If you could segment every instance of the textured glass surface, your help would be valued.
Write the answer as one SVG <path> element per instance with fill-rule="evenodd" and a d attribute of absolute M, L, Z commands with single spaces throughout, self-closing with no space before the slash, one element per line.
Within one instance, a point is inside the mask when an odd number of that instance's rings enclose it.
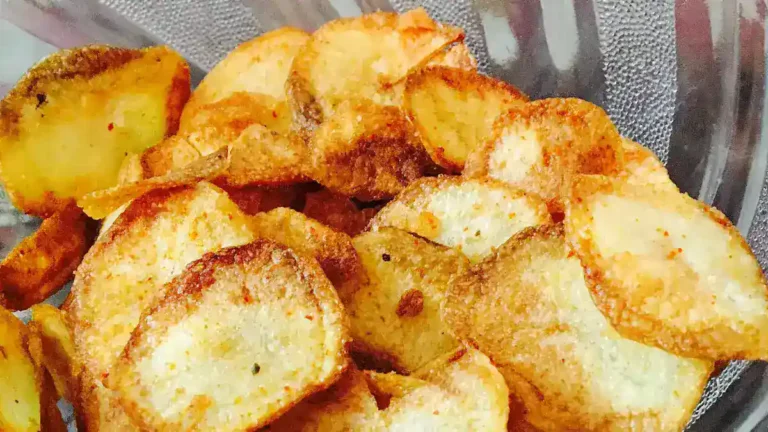
<path fill-rule="evenodd" d="M 469 45 L 478 59 L 482 71 L 511 82 L 534 97 L 576 96 L 598 103 L 606 109 L 622 133 L 651 148 L 666 162 L 673 179 L 683 190 L 720 208 L 733 220 L 748 239 L 764 268 L 768 265 L 768 185 L 765 178 L 768 159 L 768 110 L 766 97 L 766 0 L 382 0 L 144 0 L 0 0 L 0 18 L 58 48 L 98 42 L 127 46 L 169 44 L 186 56 L 192 65 L 195 80 L 239 43 L 261 33 L 287 24 L 312 30 L 331 19 L 379 10 L 405 10 L 422 5 L 436 18 L 465 28 Z M 733 362 L 710 384 L 689 428 L 697 431 L 768 430 L 763 420 L 768 411 L 767 386 L 764 363 Z M 0 203 L 0 253 L 5 253 L 17 241 L 35 228 L 35 221 L 14 213 L 6 203 Z M 13 83 L 0 82 L 0 92 Z M 0 51 L 8 43 L 0 40 Z"/>

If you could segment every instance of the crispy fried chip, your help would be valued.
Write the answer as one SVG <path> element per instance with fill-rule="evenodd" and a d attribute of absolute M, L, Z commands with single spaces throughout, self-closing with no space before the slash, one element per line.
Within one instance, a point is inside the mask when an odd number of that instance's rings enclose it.
<path fill-rule="evenodd" d="M 768 359 L 768 289 L 760 266 L 741 235 L 722 213 L 666 187 L 641 186 L 600 176 L 583 176 L 575 184 L 565 220 L 568 238 L 586 269 L 590 288 L 597 306 L 623 336 L 685 356 L 710 359 Z"/>
<path fill-rule="evenodd" d="M 346 332 L 342 306 L 332 286 L 315 261 L 296 254 L 287 247 L 262 239 L 244 246 L 230 248 L 208 255 L 193 263 L 178 277 L 168 285 L 165 296 L 146 311 L 107 381 L 107 386 L 119 393 L 123 405 L 136 423 L 149 430 L 206 430 L 229 431 L 253 430 L 270 422 L 308 395 L 327 387 L 337 379 L 346 367 L 347 359 L 344 347 Z"/>
<path fill-rule="evenodd" d="M 229 246 L 244 244 L 254 240 L 247 218 L 227 196 L 223 191 L 207 183 L 200 183 L 195 186 L 153 191 L 134 200 L 109 229 L 93 246 L 78 269 L 72 289 L 73 298 L 68 311 L 72 323 L 78 361 L 83 364 L 85 373 L 81 374 L 82 404 L 92 428 L 106 427 L 119 422 L 121 413 L 108 392 L 99 384 L 123 349 L 139 319 L 141 311 L 161 292 L 163 285 L 181 272 L 187 264 L 208 252 Z"/>
<path fill-rule="evenodd" d="M 462 348 L 435 360 L 409 377 L 400 376 L 393 373 L 387 374 L 367 372 L 369 383 L 380 396 L 389 397 L 389 404 L 383 412 L 385 430 L 394 431 L 410 430 L 461 431 L 505 431 L 509 412 L 508 398 L 509 392 L 502 376 L 485 355 L 473 349 Z"/>
<path fill-rule="evenodd" d="M 622 166 L 623 149 L 620 136 L 606 113 L 599 107 L 583 100 L 554 98 L 534 101 L 499 117 L 494 125 L 491 137 L 468 156 L 464 173 L 471 177 L 491 177 L 540 196 L 547 200 L 552 210 L 559 213 L 563 210 L 563 199 L 568 194 L 571 181 L 577 174 L 617 174 Z"/>
<path fill-rule="evenodd" d="M 80 368 L 76 360 L 74 344 L 70 330 L 63 312 L 57 308 L 47 304 L 42 304 L 31 307 L 32 319 L 28 324 L 30 331 L 36 334 L 40 342 L 41 362 L 51 375 L 57 394 L 73 403 L 76 399 L 76 392 Z"/>
<path fill-rule="evenodd" d="M 232 94 L 221 100 L 201 106 L 188 116 L 185 116 L 178 133 L 202 155 L 206 155 L 228 145 L 238 137 L 242 131 L 254 124 L 260 124 L 273 131 L 287 136 L 290 129 L 290 117 L 287 104 L 270 96 L 256 93 L 238 92 Z"/>
<path fill-rule="evenodd" d="M 334 229 L 345 233 L 351 236 L 355 236 L 364 230 L 373 216 L 380 210 L 380 206 L 360 209 L 347 197 L 324 188 L 315 192 L 306 193 L 305 203 L 302 212 L 306 215 Z"/>
<path fill-rule="evenodd" d="M 622 138 L 623 155 L 624 163 L 623 167 L 619 174 L 626 182 L 641 185 L 652 185 L 658 187 L 662 186 L 677 191 L 677 187 L 671 180 L 665 167 L 652 151 L 637 143 L 627 138 Z"/>
<path fill-rule="evenodd" d="M 0 306 L 0 378 L 0 430 L 11 432 L 38 432 L 41 427 L 41 381 L 35 366 L 26 346 L 27 330 L 23 323 L 10 312 Z"/>
<path fill-rule="evenodd" d="M 477 68 L 477 61 L 463 42 L 453 45 L 441 52 L 439 52 L 435 55 L 426 63 L 425 67 L 434 66 L 443 66 L 471 71 L 475 71 Z"/>
<path fill-rule="evenodd" d="M 190 76 L 187 65 L 178 54 L 166 47 L 156 47 L 138 50 L 98 46 L 88 46 L 55 53 L 31 68 L 0 103 L 0 164 L 2 179 L 14 205 L 25 212 L 45 217 L 65 207 L 68 201 L 93 191 L 115 186 L 120 165 L 126 153 L 139 153 L 177 131 L 181 109 L 189 95 Z"/>
<path fill-rule="evenodd" d="M 339 287 L 343 282 L 357 280 L 363 271 L 360 259 L 352 243 L 352 239 L 344 233 L 338 232 L 296 211 L 286 208 L 278 208 L 265 213 L 259 213 L 250 220 L 255 236 L 272 240 L 291 248 L 297 252 L 315 258 L 333 285 Z"/>
<path fill-rule="evenodd" d="M 236 92 L 249 92 L 265 94 L 279 100 L 285 100 L 285 84 L 294 56 L 310 37 L 302 30 L 290 27 L 284 27 L 269 32 L 241 44 L 231 52 L 208 73 L 193 93 L 184 109 L 183 122 L 201 106 L 221 100 Z M 286 119 L 290 122 L 290 113 Z"/>
<path fill-rule="evenodd" d="M 277 432 L 288 431 L 308 432 L 321 431 L 363 431 L 370 432 L 419 430 L 424 431 L 505 431 L 509 409 L 508 402 L 509 392 L 502 376 L 485 355 L 476 350 L 463 348 L 431 362 L 412 376 L 404 376 L 393 373 L 385 374 L 368 371 L 362 374 L 352 369 L 333 387 L 325 392 L 317 394 L 304 401 L 265 430 Z"/>
<path fill-rule="evenodd" d="M 293 136 L 286 137 L 268 129 L 260 124 L 254 124 L 245 129 L 231 145 L 231 161 L 226 173 L 217 179 L 216 183 L 229 188 L 236 188 L 255 185 L 264 186 L 281 186 L 305 182 L 309 180 L 305 174 L 307 153 L 306 145 Z"/>
<path fill-rule="evenodd" d="M 154 190 L 163 190 L 192 185 L 201 181 L 214 179 L 220 177 L 230 166 L 231 156 L 230 147 L 225 147 L 183 168 L 172 171 L 163 176 L 150 178 L 137 182 L 117 186 L 104 190 L 96 191 L 84 196 L 78 200 L 78 204 L 86 214 L 95 219 L 102 219 L 128 202 L 142 195 Z"/>
<path fill-rule="evenodd" d="M 347 432 L 351 431 L 374 432 L 383 430 L 383 423 L 380 418 L 376 400 L 369 390 L 365 374 L 354 368 L 349 368 L 339 381 L 325 391 L 317 393 L 307 398 L 290 410 L 279 419 L 264 429 L 265 432 Z"/>
<path fill-rule="evenodd" d="M 679 431 L 686 423 L 701 394 L 712 366 L 711 362 L 681 358 L 661 350 L 621 337 L 594 305 L 579 261 L 566 247 L 562 224 L 528 228 L 505 243 L 496 253 L 460 277 L 450 290 L 444 309 L 444 318 L 457 335 L 488 355 L 505 377 L 512 393 L 522 400 L 525 410 L 525 420 L 544 431 L 579 430 L 642 430 Z"/>
<path fill-rule="evenodd" d="M 377 232 L 364 233 L 352 240 L 368 277 L 349 281 L 338 291 L 349 315 L 351 335 L 355 341 L 354 348 L 374 357 L 384 356 L 398 372 L 408 374 L 439 356 L 456 349 L 458 344 L 440 318 L 440 306 L 448 289 L 454 278 L 468 269 L 469 261 L 459 252 L 424 240 L 398 229 L 383 228 Z"/>
<path fill-rule="evenodd" d="M 177 135 L 168 138 L 144 151 L 141 156 L 141 164 L 145 178 L 160 176 L 164 175 L 176 169 L 182 168 L 194 162 L 202 157 L 201 153 L 185 138 Z"/>
<path fill-rule="evenodd" d="M 406 82 L 404 98 L 404 107 L 419 133 L 425 147 L 434 162 L 451 172 L 461 172 L 470 151 L 480 146 L 491 134 L 495 119 L 512 108 L 520 108 L 528 101 L 528 97 L 511 85 L 471 70 L 464 70 L 440 66 L 433 66 L 421 70 L 409 76 Z"/>
<path fill-rule="evenodd" d="M 310 174 L 315 181 L 334 191 L 366 201 L 378 200 L 393 197 L 412 181 L 422 176 L 431 162 L 403 112 L 398 107 L 388 107 L 355 101 L 340 103 L 334 115 L 319 127 L 309 143 L 310 161 Z"/>
<path fill-rule="evenodd" d="M 524 228 L 550 222 L 550 216 L 543 201 L 534 196 L 527 195 L 502 183 L 489 179 L 470 179 L 444 176 L 436 178 L 425 178 L 413 183 L 394 200 L 385 206 L 371 221 L 371 227 L 375 230 L 381 227 L 390 226 L 408 231 L 443 245 L 457 248 L 475 262 L 490 254 L 514 234 Z"/>
<path fill-rule="evenodd" d="M 294 60 L 286 87 L 293 114 L 294 126 L 307 140 L 315 128 L 332 115 L 339 103 L 352 98 L 366 99 L 380 104 L 399 105 L 401 101 L 393 85 L 421 66 L 445 47 L 464 38 L 462 29 L 437 24 L 421 9 L 415 9 L 401 15 L 395 13 L 379 12 L 352 18 L 342 18 L 327 23 L 314 32 L 308 42 L 299 51 Z"/>
<path fill-rule="evenodd" d="M 74 271 L 80 263 L 90 243 L 87 227 L 87 218 L 74 203 L 53 214 L 50 218 L 44 220 L 37 231 L 20 242 L 0 263 L 0 303 L 13 310 L 24 310 L 37 303 L 41 302 L 57 291 L 67 282 L 72 279 Z"/>

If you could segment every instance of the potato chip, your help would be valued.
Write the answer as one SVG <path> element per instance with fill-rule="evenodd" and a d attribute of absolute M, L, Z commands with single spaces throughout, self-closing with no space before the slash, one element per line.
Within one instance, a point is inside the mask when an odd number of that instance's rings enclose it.
<path fill-rule="evenodd" d="M 443 66 L 471 71 L 475 71 L 477 68 L 477 61 L 463 42 L 454 44 L 445 50 L 436 54 L 426 63 L 425 67 L 436 66 Z"/>
<path fill-rule="evenodd" d="M 223 191 L 207 183 L 200 183 L 195 186 L 153 191 L 134 200 L 102 237 L 97 240 L 78 269 L 72 288 L 72 300 L 68 310 L 72 325 L 78 361 L 83 364 L 84 372 L 81 376 L 82 409 L 87 412 L 90 428 L 115 427 L 120 424 L 122 411 L 107 391 L 101 387 L 100 380 L 108 374 L 113 363 L 123 350 L 144 309 L 162 292 L 163 285 L 182 272 L 185 266 L 205 254 L 225 247 L 248 243 L 254 239 L 246 217 Z"/>
<path fill-rule="evenodd" d="M 44 220 L 36 232 L 21 241 L 0 263 L 0 303 L 13 310 L 23 310 L 43 301 L 58 290 L 67 282 L 73 278 L 73 273 L 80 263 L 92 240 L 88 228 L 88 219 L 73 202 L 67 207 L 55 213 L 49 218 Z"/>
<path fill-rule="evenodd" d="M 535 196 L 526 194 L 497 181 L 489 179 L 472 179 L 445 176 L 436 178 L 425 178 L 413 183 L 394 200 L 387 204 L 370 222 L 373 230 L 388 226 L 399 228 L 446 246 L 456 248 L 465 254 L 471 261 L 476 262 L 489 255 L 509 238 L 526 227 L 549 223 L 551 219 L 543 201 Z"/>
<path fill-rule="evenodd" d="M 332 286 L 315 261 L 296 254 L 286 247 L 267 240 L 258 240 L 247 245 L 224 249 L 194 262 L 178 277 L 168 285 L 165 296 L 144 313 L 127 346 L 106 381 L 107 386 L 119 394 L 122 403 L 135 422 L 147 430 L 206 430 L 229 431 L 254 430 L 272 421 L 306 396 L 331 385 L 344 371 L 347 361 L 345 349 L 346 331 L 342 306 Z"/>
<path fill-rule="evenodd" d="M 708 359 L 768 359 L 768 291 L 761 267 L 738 231 L 719 211 L 667 187 L 642 186 L 600 176 L 583 176 L 575 183 L 565 220 L 568 239 L 587 270 L 588 281 L 596 305 L 623 336 L 684 356 Z"/>
<path fill-rule="evenodd" d="M 35 333 L 40 340 L 41 362 L 50 374 L 54 383 L 56 392 L 62 397 L 72 402 L 76 401 L 77 386 L 80 368 L 75 356 L 74 344 L 70 330 L 63 312 L 59 309 L 47 304 L 41 304 L 31 307 L 32 318 L 28 325 L 31 332 Z"/>
<path fill-rule="evenodd" d="M 355 342 L 352 349 L 389 362 L 398 372 L 406 374 L 411 373 L 433 359 L 456 349 L 459 345 L 440 318 L 440 307 L 447 291 L 454 278 L 469 268 L 469 261 L 459 252 L 427 241 L 397 229 L 383 228 L 377 232 L 364 233 L 354 239 L 354 246 L 365 270 L 365 278 L 350 280 L 338 290 L 349 316 L 351 335 Z"/>
<path fill-rule="evenodd" d="M 11 432 L 38 432 L 41 427 L 41 386 L 40 379 L 26 346 L 27 330 L 23 323 L 10 312 L 0 306 L 0 376 L 4 377 L 0 381 L 0 430 Z"/>
<path fill-rule="evenodd" d="M 155 47 L 138 50 L 94 45 L 57 52 L 30 69 L 0 103 L 0 164 L 2 180 L 15 206 L 25 212 L 46 217 L 65 207 L 69 201 L 96 190 L 115 186 L 120 165 L 127 154 L 140 152 L 176 132 L 182 107 L 188 98 L 190 81 L 188 66 L 178 54 L 166 47 Z"/>
<path fill-rule="evenodd" d="M 658 349 L 621 337 L 593 303 L 580 261 L 567 249 L 562 224 L 528 228 L 505 243 L 496 253 L 457 279 L 450 289 L 444 309 L 445 320 L 457 336 L 488 355 L 504 376 L 511 392 L 523 402 L 525 420 L 543 431 L 580 430 L 643 430 L 678 431 L 683 428 L 700 397 L 712 366 L 711 362 L 682 358 Z"/>
<path fill-rule="evenodd" d="M 540 196 L 546 200 L 553 212 L 563 212 L 564 199 L 574 176 L 581 174 L 617 174 L 622 167 L 623 149 L 620 136 L 605 112 L 597 106 L 579 99 L 554 98 L 533 101 L 500 117 L 495 124 L 492 136 L 468 156 L 464 173 L 470 177 L 491 177 Z"/>
<path fill-rule="evenodd" d="M 267 33 L 241 44 L 231 52 L 208 73 L 192 94 L 189 101 L 185 107 L 183 117 L 184 121 L 197 110 L 200 106 L 218 101 L 238 92 L 249 92 L 263 94 L 279 100 L 285 100 L 285 84 L 294 56 L 310 37 L 302 30 L 290 27 L 284 27 Z M 290 122 L 290 113 L 286 119 Z"/>
<path fill-rule="evenodd" d="M 186 139 L 178 135 L 174 135 L 151 147 L 144 151 L 140 156 L 143 172 L 145 178 L 161 176 L 167 174 L 172 171 L 186 166 L 196 161 L 202 157 L 201 153 Z"/>
<path fill-rule="evenodd" d="M 528 97 L 516 88 L 502 81 L 479 74 L 472 70 L 465 70 L 441 66 L 432 66 L 421 70 L 409 76 L 405 84 L 404 105 L 405 109 L 418 131 L 424 145 L 433 161 L 450 172 L 461 172 L 470 151 L 480 146 L 491 134 L 494 122 L 500 115 L 514 108 L 520 108 L 528 101 Z"/>
<path fill-rule="evenodd" d="M 372 201 L 393 197 L 415 179 L 423 176 L 431 162 L 402 111 L 398 108 L 349 101 L 340 104 L 334 114 L 318 128 L 309 144 L 310 160 L 310 175 L 314 180 L 333 191 L 365 201 Z"/>
<path fill-rule="evenodd" d="M 400 101 L 393 90 L 393 85 L 424 64 L 433 56 L 449 45 L 462 40 L 465 35 L 461 29 L 436 23 L 420 8 L 401 15 L 394 13 L 378 12 L 353 18 L 342 18 L 327 23 L 314 32 L 309 40 L 296 54 L 286 86 L 287 93 L 293 114 L 294 126 L 306 140 L 317 127 L 332 115 L 339 103 L 352 98 L 369 100 L 379 104 L 399 105 Z"/>
<path fill-rule="evenodd" d="M 652 151 L 633 141 L 626 138 L 622 138 L 622 143 L 624 164 L 619 174 L 626 182 L 641 185 L 652 185 L 656 187 L 662 186 L 677 191 L 676 185 L 670 180 L 669 175 L 665 167 Z"/>
<path fill-rule="evenodd" d="M 251 220 L 251 226 L 254 233 L 257 237 L 269 239 L 286 246 L 299 253 L 315 258 L 333 285 L 338 287 L 346 281 L 358 280 L 363 271 L 361 263 L 351 239 L 345 234 L 334 230 L 296 211 L 286 208 L 278 208 L 268 212 L 255 215 Z"/>

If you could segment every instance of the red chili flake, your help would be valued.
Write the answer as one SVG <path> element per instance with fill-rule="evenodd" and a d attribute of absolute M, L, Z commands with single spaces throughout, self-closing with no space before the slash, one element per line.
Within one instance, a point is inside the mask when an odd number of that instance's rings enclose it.
<path fill-rule="evenodd" d="M 107 127 L 108 130 L 111 131 L 114 129 L 114 124 L 111 122 L 110 122 Z"/>
<path fill-rule="evenodd" d="M 669 232 L 665 230 L 663 233 L 664 237 L 669 237 Z"/>
<path fill-rule="evenodd" d="M 277 118 L 277 116 L 278 116 L 276 111 L 273 110 L 272 113 L 273 118 Z"/>

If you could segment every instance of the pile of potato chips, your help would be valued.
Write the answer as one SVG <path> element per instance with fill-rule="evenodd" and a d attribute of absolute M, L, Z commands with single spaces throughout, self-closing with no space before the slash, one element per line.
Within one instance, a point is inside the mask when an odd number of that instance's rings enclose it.
<path fill-rule="evenodd" d="M 14 204 L 22 211 L 45 218 L 40 229 L 17 246 L 0 265 L 0 411 L 0 431 L 66 431 L 55 402 L 61 397 L 73 403 L 79 431 L 188 430 L 245 431 L 492 431 L 627 430 L 678 431 L 684 427 L 717 360 L 768 358 L 768 291 L 762 270 L 742 237 L 722 213 L 679 192 L 656 157 L 641 145 L 621 136 L 603 110 L 585 100 L 556 98 L 532 101 L 514 86 L 478 73 L 461 29 L 436 23 L 421 8 L 404 14 L 378 13 L 332 21 L 311 34 L 292 28 L 277 29 L 241 45 L 220 62 L 191 93 L 187 63 L 165 46 L 137 50 L 96 46 L 61 51 L 34 66 L 0 104 L 0 176 Z M 73 277 L 72 291 L 61 308 L 40 303 Z M 9 311 L 31 308 L 33 318 L 26 326 Z"/>

